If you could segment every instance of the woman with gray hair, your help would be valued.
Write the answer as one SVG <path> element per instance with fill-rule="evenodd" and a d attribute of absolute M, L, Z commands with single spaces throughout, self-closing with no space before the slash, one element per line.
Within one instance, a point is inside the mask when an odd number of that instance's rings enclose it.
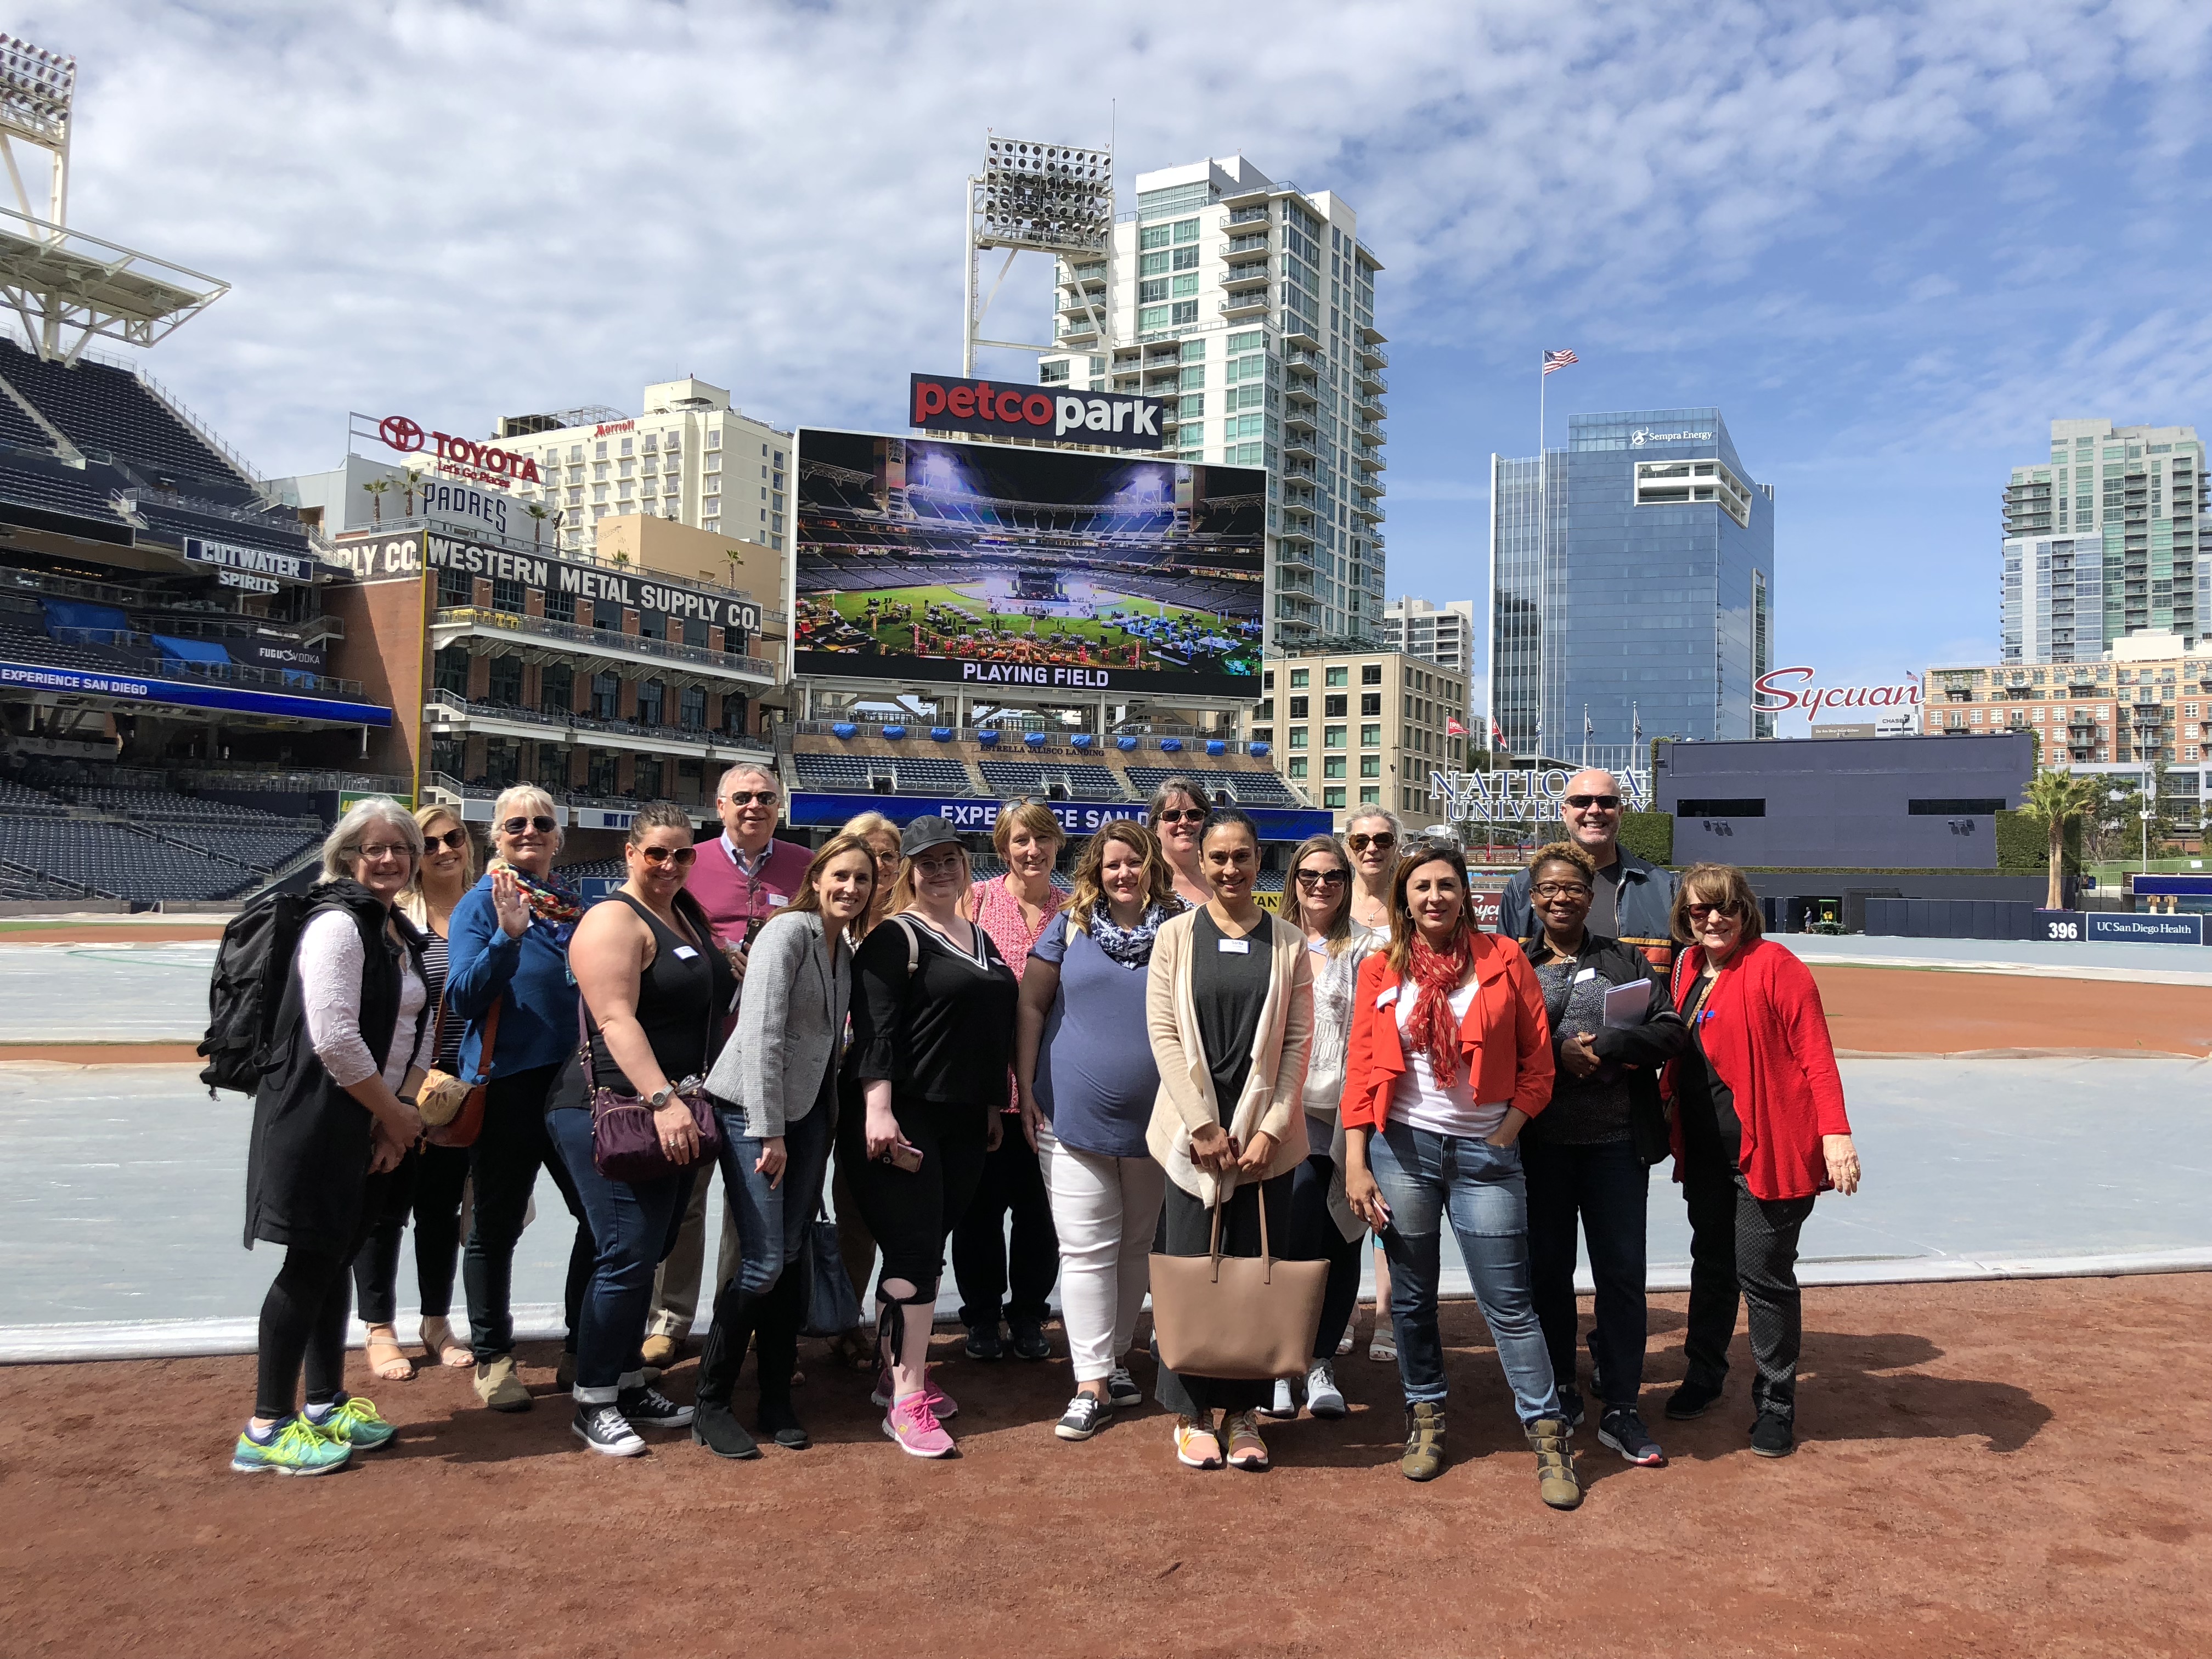
<path fill-rule="evenodd" d="M 562 841 L 557 809 L 549 794 L 532 784 L 506 789 L 495 802 L 490 836 L 494 853 L 486 874 L 454 908 L 449 927 L 448 1014 L 467 1021 L 461 1051 L 462 1075 L 487 1085 L 483 1125 L 472 1152 L 473 1208 L 463 1269 L 478 1395 L 493 1411 L 526 1412 L 533 1402 L 513 1358 L 512 1261 L 538 1170 L 550 1173 L 580 1230 L 571 1256 L 568 1302 L 574 1351 L 577 1306 L 594 1253 L 584 1206 L 544 1123 L 548 1098 L 562 1065 L 575 1050 L 577 993 L 568 971 L 568 947 L 583 909 L 575 894 L 553 876 L 550 864 Z"/>
<path fill-rule="evenodd" d="M 392 906 L 416 874 L 424 841 L 412 817 L 395 800 L 377 796 L 355 805 L 324 843 L 322 881 L 312 892 L 272 1030 L 272 1061 L 257 1089 L 248 1162 L 246 1246 L 262 1239 L 285 1247 L 285 1258 L 260 1310 L 256 1409 L 235 1444 L 230 1466 L 237 1472 L 319 1475 L 344 1465 L 352 1451 L 384 1446 L 395 1432 L 368 1400 L 347 1395 L 342 1386 L 351 1287 L 349 1268 L 378 1212 L 369 1188 L 398 1166 L 423 1132 L 416 1109 L 401 1096 L 426 1040 L 429 1000 L 419 933 Z M 295 1407 L 304 1370 L 306 1411 Z"/>

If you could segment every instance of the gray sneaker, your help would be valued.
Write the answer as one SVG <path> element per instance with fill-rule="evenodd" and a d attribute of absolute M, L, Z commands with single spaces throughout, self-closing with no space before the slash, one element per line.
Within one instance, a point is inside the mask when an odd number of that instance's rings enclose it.
<path fill-rule="evenodd" d="M 1667 1462 L 1662 1448 L 1650 1435 L 1636 1410 L 1631 1407 L 1613 1407 L 1602 1413 L 1597 1434 L 1600 1444 L 1620 1454 L 1627 1462 L 1641 1467 L 1663 1467 Z"/>
<path fill-rule="evenodd" d="M 1334 1381 L 1333 1359 L 1319 1359 L 1313 1362 L 1306 1379 L 1307 1408 L 1314 1417 L 1322 1419 L 1342 1419 L 1347 1414 L 1347 1403 Z"/>
<path fill-rule="evenodd" d="M 1117 1408 L 1134 1408 L 1142 1403 L 1143 1395 L 1126 1365 L 1116 1364 L 1108 1379 L 1107 1394 L 1109 1404 Z"/>
<path fill-rule="evenodd" d="M 1088 1393 L 1078 1392 L 1070 1401 L 1062 1417 L 1055 1425 L 1054 1435 L 1066 1441 L 1083 1441 L 1093 1437 L 1110 1416 L 1110 1406 Z"/>

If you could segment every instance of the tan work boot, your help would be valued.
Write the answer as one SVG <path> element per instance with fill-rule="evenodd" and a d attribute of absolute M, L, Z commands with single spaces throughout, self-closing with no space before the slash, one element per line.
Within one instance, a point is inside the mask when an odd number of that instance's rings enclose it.
<path fill-rule="evenodd" d="M 1536 1453 L 1540 1495 L 1546 1504 L 1557 1510 L 1570 1510 L 1578 1507 L 1583 1498 L 1569 1441 L 1571 1429 L 1564 1418 L 1548 1418 L 1527 1425 L 1526 1433 L 1530 1444 Z"/>
<path fill-rule="evenodd" d="M 1425 1481 L 1437 1478 L 1445 1468 L 1445 1419 L 1442 1404 L 1424 1401 L 1411 1405 L 1407 1408 L 1407 1432 L 1401 1464 L 1401 1472 L 1409 1480 Z"/>
<path fill-rule="evenodd" d="M 648 1336 L 643 1341 L 641 1351 L 643 1364 L 646 1367 L 664 1370 L 672 1367 L 682 1355 L 683 1340 L 672 1334 L 660 1334 Z"/>
<path fill-rule="evenodd" d="M 519 1377 L 512 1353 L 499 1355 L 489 1363 L 479 1363 L 476 1368 L 474 1388 L 484 1404 L 492 1410 L 516 1413 L 532 1409 L 532 1396 Z"/>

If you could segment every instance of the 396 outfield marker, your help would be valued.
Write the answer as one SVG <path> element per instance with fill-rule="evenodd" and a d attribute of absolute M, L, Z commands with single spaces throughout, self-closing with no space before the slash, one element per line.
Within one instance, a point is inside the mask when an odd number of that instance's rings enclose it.
<path fill-rule="evenodd" d="M 915 374 L 911 376 L 910 422 L 922 430 L 983 432 L 1008 435 L 1060 438 L 1074 433 L 1079 442 L 1098 442 L 1119 448 L 1148 450 L 1164 447 L 1164 400 L 1140 396 L 1048 392 L 1027 386 L 1008 386 L 981 380 L 957 379 Z"/>

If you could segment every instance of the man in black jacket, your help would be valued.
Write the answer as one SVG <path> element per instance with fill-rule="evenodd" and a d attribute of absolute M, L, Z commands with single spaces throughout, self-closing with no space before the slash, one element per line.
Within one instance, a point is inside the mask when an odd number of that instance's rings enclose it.
<path fill-rule="evenodd" d="M 1620 789 L 1613 775 L 1599 768 L 1578 771 L 1568 782 L 1562 808 L 1567 836 L 1589 854 L 1598 872 L 1587 926 L 1591 933 L 1614 939 L 1642 951 L 1655 965 L 1665 967 L 1673 958 L 1669 918 L 1676 886 L 1675 874 L 1621 849 L 1617 842 L 1622 809 Z M 1507 938 L 1528 939 L 1540 927 L 1530 904 L 1528 872 L 1523 871 L 1509 879 L 1500 900 L 1499 933 Z"/>

